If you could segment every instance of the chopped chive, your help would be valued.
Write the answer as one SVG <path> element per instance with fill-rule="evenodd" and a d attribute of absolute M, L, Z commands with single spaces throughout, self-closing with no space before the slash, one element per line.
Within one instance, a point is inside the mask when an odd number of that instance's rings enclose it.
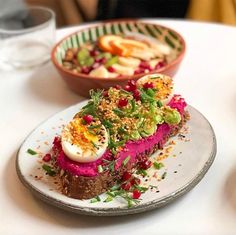
<path fill-rule="evenodd" d="M 125 113 L 121 110 L 117 108 L 116 108 L 114 109 L 113 110 L 113 111 L 116 115 L 121 117 L 125 116 Z"/>
<path fill-rule="evenodd" d="M 101 173 L 104 171 L 102 165 L 98 165 L 98 172 Z"/>
<path fill-rule="evenodd" d="M 113 191 L 117 190 L 121 187 L 119 185 L 115 185 L 109 190 Z"/>
<path fill-rule="evenodd" d="M 89 126 L 86 128 L 90 129 L 94 129 L 99 128 L 103 125 L 100 124 L 99 125 Z"/>
<path fill-rule="evenodd" d="M 29 148 L 28 150 L 27 148 L 27 153 L 31 154 L 32 155 L 36 155 L 38 153 L 33 150 Z"/>
<path fill-rule="evenodd" d="M 109 165 L 109 170 L 112 172 L 114 172 L 115 168 L 115 161 L 112 161 Z"/>
<path fill-rule="evenodd" d="M 157 101 L 157 105 L 159 108 L 163 106 L 162 102 L 159 100 Z"/>
<path fill-rule="evenodd" d="M 113 155 L 116 155 L 117 151 L 113 148 L 112 147 L 111 151 Z"/>
<path fill-rule="evenodd" d="M 117 196 L 113 193 L 109 191 L 106 193 L 106 194 L 112 197 L 113 197 Z"/>
<path fill-rule="evenodd" d="M 139 169 L 139 171 L 138 169 L 136 173 L 141 175 L 146 176 L 148 175 L 146 171 L 143 169 Z"/>
<path fill-rule="evenodd" d="M 167 174 L 167 172 L 164 172 L 161 177 L 161 179 L 165 179 Z"/>
<path fill-rule="evenodd" d="M 124 165 L 122 166 L 126 166 L 126 165 L 129 161 L 130 160 L 130 156 L 127 156 L 124 160 L 122 164 Z"/>
<path fill-rule="evenodd" d="M 45 170 L 48 175 L 53 176 L 57 173 L 52 169 L 52 167 L 51 166 L 44 164 L 43 164 L 42 168 Z"/>
<path fill-rule="evenodd" d="M 107 120 L 103 120 L 103 125 L 108 128 L 112 128 L 113 126 L 111 122 Z"/>
<path fill-rule="evenodd" d="M 138 185 L 134 185 L 134 187 L 140 191 L 142 193 L 146 192 L 148 189 L 148 187 L 143 187 Z"/>
<path fill-rule="evenodd" d="M 159 162 L 154 162 L 153 164 L 154 168 L 159 170 L 160 169 L 165 166 L 164 165 L 162 162 L 157 163 Z"/>
<path fill-rule="evenodd" d="M 92 145 L 97 149 L 99 149 L 98 145 L 96 144 L 92 141 L 91 140 Z"/>
<path fill-rule="evenodd" d="M 154 77 L 149 78 L 152 79 L 153 79 L 153 80 L 161 77 L 157 76 L 154 76 Z"/>
<path fill-rule="evenodd" d="M 91 202 L 89 203 L 95 203 L 101 201 L 100 197 L 98 196 L 97 196 L 89 201 Z"/>
<path fill-rule="evenodd" d="M 105 198 L 104 202 L 109 202 L 113 200 L 113 197 L 109 195 L 108 195 L 106 199 Z"/>
<path fill-rule="evenodd" d="M 132 200 L 128 199 L 127 198 L 128 208 L 131 208 L 133 205 Z"/>

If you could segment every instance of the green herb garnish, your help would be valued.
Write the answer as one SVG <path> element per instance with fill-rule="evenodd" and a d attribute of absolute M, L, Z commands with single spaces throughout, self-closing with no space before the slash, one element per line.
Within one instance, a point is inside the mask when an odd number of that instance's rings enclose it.
<path fill-rule="evenodd" d="M 103 125 L 100 124 L 98 125 L 88 126 L 87 128 L 92 130 L 95 129 L 99 128 Z"/>
<path fill-rule="evenodd" d="M 51 166 L 44 164 L 43 164 L 42 168 L 45 170 L 48 175 L 53 176 L 56 174 L 56 173 Z"/>
<path fill-rule="evenodd" d="M 104 171 L 102 165 L 98 165 L 98 172 L 101 173 Z"/>
<path fill-rule="evenodd" d="M 142 187 L 138 185 L 134 185 L 134 187 L 140 191 L 142 193 L 146 192 L 148 189 L 148 187 Z"/>
<path fill-rule="evenodd" d="M 110 195 L 108 195 L 106 199 L 105 198 L 104 202 L 109 202 L 113 200 L 113 197 Z"/>
<path fill-rule="evenodd" d="M 89 114 L 95 117 L 97 116 L 97 110 L 98 106 L 100 103 L 102 96 L 103 90 L 99 90 L 95 91 L 94 90 L 90 90 L 90 94 L 91 100 L 89 101 L 87 105 L 85 105 L 82 109 L 82 116 L 86 114 Z"/>
<path fill-rule="evenodd" d="M 33 150 L 29 148 L 28 150 L 27 148 L 27 153 L 31 154 L 32 155 L 36 155 L 38 153 Z"/>
<path fill-rule="evenodd" d="M 147 176 L 148 175 L 146 171 L 147 170 L 141 169 L 140 169 L 136 171 L 136 174 L 139 174 L 143 176 Z"/>
<path fill-rule="evenodd" d="M 157 163 L 159 162 L 154 162 L 153 165 L 155 168 L 155 169 L 159 169 L 158 170 L 162 168 L 163 166 L 164 168 L 164 164 L 161 162 Z"/>
<path fill-rule="evenodd" d="M 127 156 L 122 163 L 123 166 L 127 166 L 126 165 L 129 161 L 130 160 L 130 156 Z"/>
<path fill-rule="evenodd" d="M 157 102 L 157 106 L 160 108 L 164 105 L 162 103 L 159 99 Z"/>
<path fill-rule="evenodd" d="M 95 203 L 101 201 L 100 197 L 98 196 L 97 196 L 89 201 L 91 202 L 89 203 Z"/>
<path fill-rule="evenodd" d="M 114 109 L 113 110 L 113 111 L 116 115 L 120 117 L 124 117 L 125 116 L 125 112 L 124 112 L 121 110 L 117 108 L 116 108 Z"/>
<path fill-rule="evenodd" d="M 113 126 L 111 122 L 107 120 L 103 120 L 102 123 L 106 128 L 112 128 Z"/>
<path fill-rule="evenodd" d="M 116 161 L 114 160 L 109 160 L 103 159 L 103 160 L 106 164 L 107 165 L 103 166 L 103 169 L 106 170 L 111 170 L 109 171 L 114 172 L 115 168 Z"/>

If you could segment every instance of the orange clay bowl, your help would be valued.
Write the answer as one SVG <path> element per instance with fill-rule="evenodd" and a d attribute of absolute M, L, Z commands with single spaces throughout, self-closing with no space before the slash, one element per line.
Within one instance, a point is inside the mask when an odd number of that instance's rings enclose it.
<path fill-rule="evenodd" d="M 185 52 L 185 41 L 181 35 L 172 29 L 156 24 L 151 24 L 136 20 L 115 20 L 86 26 L 86 27 L 66 37 L 54 46 L 51 55 L 52 61 L 58 71 L 71 90 L 72 90 L 82 96 L 87 97 L 89 96 L 89 90 L 94 89 L 106 89 L 117 84 L 123 86 L 128 80 L 132 79 L 136 80 L 145 75 L 155 73 L 162 73 L 171 76 L 175 75 L 183 59 Z M 170 61 L 162 67 L 149 73 L 142 73 L 129 76 L 124 75 L 114 78 L 109 78 L 95 77 L 85 74 L 71 71 L 63 66 L 63 60 L 66 50 L 70 48 L 78 48 L 85 43 L 90 41 L 95 42 L 99 37 L 107 34 L 124 35 L 128 33 L 144 34 L 150 38 L 154 38 L 171 48 Z"/>

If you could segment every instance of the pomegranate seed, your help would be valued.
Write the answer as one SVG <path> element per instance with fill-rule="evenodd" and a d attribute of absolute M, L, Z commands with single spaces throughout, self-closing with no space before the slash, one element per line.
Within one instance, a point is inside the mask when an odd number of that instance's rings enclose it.
<path fill-rule="evenodd" d="M 152 82 L 145 82 L 147 83 L 143 84 L 143 88 L 145 89 L 152 88 L 150 89 L 154 88 L 154 86 Z"/>
<path fill-rule="evenodd" d="M 133 90 L 133 96 L 136 101 L 139 101 L 141 97 L 140 92 L 139 90 L 135 90 L 134 92 Z"/>
<path fill-rule="evenodd" d="M 56 153 L 60 151 L 61 151 L 62 147 L 61 145 L 61 141 L 60 137 L 57 136 L 54 138 L 53 145 L 52 149 L 54 153 Z"/>
<path fill-rule="evenodd" d="M 88 67 L 84 66 L 81 68 L 81 72 L 85 74 L 88 74 L 89 73 L 91 69 Z"/>
<path fill-rule="evenodd" d="M 42 159 L 44 162 L 49 162 L 51 159 L 51 154 L 47 153 L 47 155 L 46 153 Z"/>
<path fill-rule="evenodd" d="M 123 184 L 122 183 L 121 188 L 127 191 L 132 187 L 130 186 L 132 186 L 130 182 L 128 182 Z"/>
<path fill-rule="evenodd" d="M 85 115 L 84 117 L 83 115 L 83 120 L 88 124 L 90 124 L 93 120 L 93 116 L 91 115 Z"/>
<path fill-rule="evenodd" d="M 128 104 L 128 100 L 123 98 L 122 98 L 118 101 L 118 105 L 120 108 L 124 107 Z"/>
<path fill-rule="evenodd" d="M 61 142 L 61 141 L 60 137 L 56 136 L 53 141 L 54 146 L 56 144 L 60 144 Z"/>
<path fill-rule="evenodd" d="M 108 61 L 107 60 L 104 56 L 103 58 L 101 58 L 99 62 L 102 64 L 104 64 Z"/>
<path fill-rule="evenodd" d="M 95 62 L 98 63 L 100 63 L 101 59 L 102 58 L 95 58 Z"/>
<path fill-rule="evenodd" d="M 141 182 L 142 181 L 138 178 L 134 178 L 130 181 L 131 185 L 139 185 Z"/>
<path fill-rule="evenodd" d="M 131 87 L 129 85 L 125 85 L 124 90 L 125 90 L 129 92 L 131 91 Z"/>
<path fill-rule="evenodd" d="M 160 61 L 160 62 L 156 64 L 155 69 L 158 69 L 164 66 L 165 65 L 164 61 Z"/>
<path fill-rule="evenodd" d="M 103 91 L 103 97 L 108 97 L 108 91 L 106 90 L 107 91 Z"/>
<path fill-rule="evenodd" d="M 112 87 L 116 89 L 119 90 L 122 88 L 120 85 L 116 85 Z"/>
<path fill-rule="evenodd" d="M 149 63 L 145 61 L 141 61 L 139 65 L 140 68 L 146 69 L 150 68 L 150 67 Z"/>
<path fill-rule="evenodd" d="M 146 170 L 151 167 L 152 163 L 151 161 L 147 160 L 146 160 L 142 162 L 141 161 L 140 168 Z"/>
<path fill-rule="evenodd" d="M 97 50 L 93 50 L 91 51 L 90 52 L 90 56 L 94 57 L 99 55 L 99 52 Z"/>
<path fill-rule="evenodd" d="M 139 199 L 141 195 L 141 193 L 138 189 L 134 189 L 133 192 L 133 196 L 132 194 L 133 199 Z"/>
<path fill-rule="evenodd" d="M 115 71 L 115 69 L 111 66 L 110 65 L 107 69 L 109 72 L 114 73 Z"/>
<path fill-rule="evenodd" d="M 126 181 L 130 179 L 132 175 L 131 173 L 126 171 L 126 173 L 125 171 L 122 177 L 122 181 Z"/>
<path fill-rule="evenodd" d="M 145 69 L 144 68 L 140 68 L 136 70 L 135 70 L 134 74 L 140 74 L 145 73 Z"/>
<path fill-rule="evenodd" d="M 133 91 L 137 89 L 136 82 L 134 80 L 130 80 L 129 79 L 128 84 L 130 88 L 130 91 Z"/>

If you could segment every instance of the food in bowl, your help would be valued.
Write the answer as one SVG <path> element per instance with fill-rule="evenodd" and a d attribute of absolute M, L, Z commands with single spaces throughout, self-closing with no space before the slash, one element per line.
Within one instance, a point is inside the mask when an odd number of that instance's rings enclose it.
<path fill-rule="evenodd" d="M 117 20 L 115 21 L 103 22 L 85 26 L 58 42 L 53 49 L 51 55 L 52 61 L 58 71 L 71 90 L 85 97 L 89 97 L 89 90 L 94 89 L 107 89 L 112 86 L 118 85 L 123 86 L 131 79 L 136 80 L 146 74 L 158 73 L 162 73 L 170 76 L 174 76 L 178 69 L 181 63 L 185 53 L 185 42 L 182 36 L 172 29 L 168 28 L 164 26 L 136 20 Z M 128 39 L 135 40 L 131 48 L 137 49 L 137 45 L 145 43 L 154 44 L 162 45 L 162 54 L 157 60 L 161 62 L 157 66 L 156 61 L 150 63 L 146 56 L 145 58 L 138 58 L 134 51 L 132 52 L 133 56 L 130 56 L 130 50 L 125 50 L 123 46 L 123 42 Z M 95 46 L 104 54 L 100 57 L 105 57 L 105 60 L 98 63 L 92 63 L 96 56 L 91 53 L 93 58 L 90 58 L 90 48 L 89 53 L 85 52 L 85 63 L 91 63 L 95 68 L 101 66 L 100 71 L 92 72 L 90 66 L 81 66 L 77 59 L 78 51 L 87 44 L 94 44 L 97 42 Z M 113 54 L 107 46 L 110 45 L 110 39 L 119 37 L 119 43 L 114 46 L 119 49 L 117 50 L 123 52 L 119 55 Z M 106 55 L 114 57 L 116 56 L 121 59 L 114 70 L 114 65 L 108 66 L 103 64 L 107 60 Z M 140 53 L 140 47 L 137 53 L 139 57 L 146 54 L 150 55 L 150 53 Z M 98 42 L 100 38 L 101 43 L 99 48 Z M 134 74 L 132 75 L 123 75 L 125 74 Z M 127 48 L 126 42 L 124 47 Z M 125 68 L 124 72 L 121 68 Z M 82 58 L 84 56 L 82 52 Z M 133 46 L 135 43 L 136 47 Z"/>
<path fill-rule="evenodd" d="M 67 49 L 63 62 L 63 66 L 67 69 L 77 73 L 87 74 L 94 77 L 111 78 L 122 76 L 130 76 L 139 74 L 152 72 L 163 67 L 168 63 L 171 52 L 171 48 L 157 40 L 137 34 L 129 34 L 129 36 L 123 35 L 113 35 L 105 35 L 101 36 L 94 42 L 87 42 L 79 48 L 71 48 Z"/>
<path fill-rule="evenodd" d="M 159 74 L 153 75 L 147 75 L 137 81 L 130 80 L 125 87 L 112 87 L 107 90 L 91 92 L 91 98 L 88 102 L 63 129 L 61 135 L 55 137 L 52 148 L 52 164 L 60 178 L 62 186 L 62 192 L 69 197 L 80 199 L 89 199 L 96 197 L 92 202 L 98 200 L 100 194 L 107 191 L 111 197 L 120 196 L 127 200 L 129 206 L 141 197 L 141 194 L 145 192 L 148 188 L 143 187 L 138 176 L 145 174 L 146 170 L 154 165 L 157 170 L 161 163 L 151 161 L 150 155 L 162 147 L 170 137 L 177 134 L 182 126 L 188 120 L 188 114 L 186 110 L 186 102 L 178 95 L 172 95 L 172 81 L 170 77 Z"/>

